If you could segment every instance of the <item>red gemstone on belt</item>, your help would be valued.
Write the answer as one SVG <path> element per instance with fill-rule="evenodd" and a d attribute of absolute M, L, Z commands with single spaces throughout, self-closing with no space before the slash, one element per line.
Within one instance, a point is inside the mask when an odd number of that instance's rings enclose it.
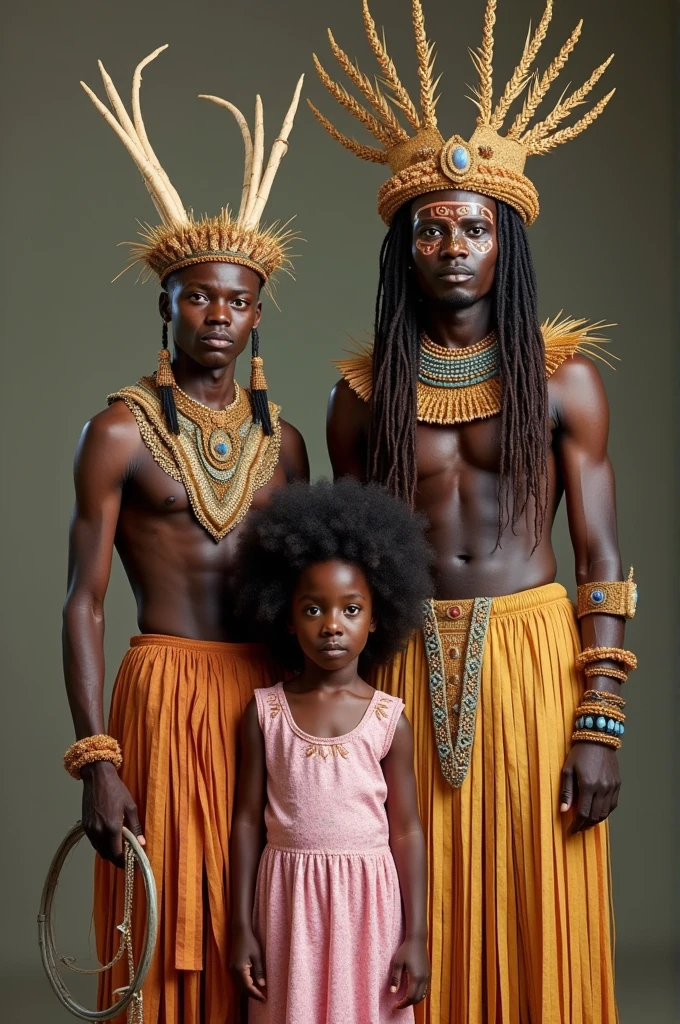
<path fill-rule="evenodd" d="M 461 613 L 460 607 L 456 606 L 452 606 L 448 608 L 447 612 L 448 618 L 455 619 L 459 617 Z"/>

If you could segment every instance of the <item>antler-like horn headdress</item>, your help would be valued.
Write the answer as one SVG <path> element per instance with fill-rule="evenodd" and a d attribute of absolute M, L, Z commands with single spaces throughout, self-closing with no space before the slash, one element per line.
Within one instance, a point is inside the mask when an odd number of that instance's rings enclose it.
<path fill-rule="evenodd" d="M 289 270 L 291 266 L 288 248 L 293 235 L 286 227 L 261 229 L 259 223 L 279 165 L 286 151 L 301 91 L 304 75 L 299 81 L 279 135 L 273 144 L 268 162 L 264 166 L 264 133 L 262 101 L 256 96 L 255 120 L 253 136 L 243 114 L 228 101 L 214 96 L 201 96 L 222 106 L 232 113 L 241 130 L 245 146 L 245 168 L 242 195 L 238 216 L 233 219 L 227 206 L 217 216 L 194 219 L 192 211 L 186 209 L 150 145 L 141 115 L 140 92 L 143 68 L 168 47 L 163 45 L 143 60 L 134 71 L 132 87 L 132 118 L 128 113 L 110 77 L 100 60 L 99 67 L 112 113 L 85 83 L 81 84 L 97 109 L 118 136 L 139 169 L 161 220 L 158 227 L 148 227 L 142 235 L 143 241 L 132 245 L 132 265 L 142 262 L 163 281 L 170 273 L 189 265 L 204 262 L 225 262 L 243 265 L 255 270 L 266 283 L 278 269 Z"/>
<path fill-rule="evenodd" d="M 309 103 L 318 120 L 338 142 L 363 159 L 388 164 L 393 175 L 380 189 L 378 203 L 379 213 L 387 224 L 402 204 L 429 191 L 458 187 L 488 195 L 512 205 L 529 225 L 539 213 L 538 193 L 523 171 L 528 156 L 547 152 L 581 133 L 598 117 L 613 95 L 613 89 L 571 126 L 557 130 L 560 123 L 583 102 L 604 73 L 612 57 L 599 66 L 582 86 L 560 100 L 544 120 L 529 128 L 537 108 L 566 63 L 579 38 L 582 26 L 581 20 L 542 76 L 532 69 L 552 17 L 553 0 L 546 0 L 545 12 L 533 33 L 529 31 L 520 61 L 494 108 L 492 83 L 494 36 L 497 0 L 487 0 L 481 46 L 470 54 L 480 77 L 473 101 L 479 109 L 476 129 L 468 142 L 458 134 L 445 140 L 437 126 L 435 95 L 439 79 L 434 80 L 434 45 L 427 40 L 421 1 L 411 0 L 420 80 L 420 113 L 401 82 L 386 47 L 385 38 L 378 35 L 366 0 L 362 0 L 364 24 L 370 46 L 380 66 L 380 78 L 373 83 L 337 44 L 329 29 L 331 49 L 342 69 L 375 111 L 371 113 L 329 76 L 315 55 L 314 60 L 320 78 L 333 97 L 364 124 L 382 146 L 370 147 L 340 133 L 314 105 Z M 505 136 L 499 134 L 510 108 L 526 89 L 525 102 Z M 396 115 L 398 110 L 411 127 L 407 131 Z"/>

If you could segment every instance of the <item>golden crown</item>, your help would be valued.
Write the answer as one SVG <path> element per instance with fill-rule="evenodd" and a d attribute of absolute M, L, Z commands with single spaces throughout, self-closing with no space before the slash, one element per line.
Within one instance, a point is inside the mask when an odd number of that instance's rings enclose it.
<path fill-rule="evenodd" d="M 140 93 L 143 68 L 168 47 L 163 45 L 144 59 L 135 69 L 132 86 L 132 118 L 128 113 L 110 77 L 100 60 L 99 67 L 113 114 L 85 83 L 80 83 L 97 109 L 118 136 L 141 172 L 162 223 L 158 227 L 145 226 L 141 242 L 131 243 L 132 265 L 142 262 L 163 281 L 169 274 L 186 266 L 203 262 L 226 262 L 246 266 L 258 273 L 266 283 L 277 269 L 290 270 L 289 244 L 295 236 L 285 225 L 261 229 L 259 223 L 279 165 L 288 147 L 288 142 L 299 100 L 304 76 L 299 79 L 292 101 L 265 168 L 263 110 L 260 95 L 256 97 L 254 132 L 252 136 L 245 118 L 238 108 L 225 99 L 204 95 L 200 97 L 220 105 L 232 113 L 241 131 L 245 147 L 245 166 L 241 201 L 238 217 L 232 217 L 229 207 L 224 207 L 218 216 L 195 219 L 192 211 L 185 207 L 149 143 L 141 113 Z"/>
<path fill-rule="evenodd" d="M 481 47 L 470 53 L 480 79 L 472 98 L 479 111 L 476 129 L 468 141 L 456 134 L 445 141 L 437 126 L 435 95 L 440 78 L 434 79 L 434 44 L 427 40 L 421 0 L 411 0 L 420 85 L 420 114 L 400 79 L 387 50 L 384 34 L 380 38 L 366 0 L 362 0 L 365 32 L 382 74 L 372 82 L 337 44 L 329 28 L 330 47 L 344 73 L 373 108 L 373 114 L 341 85 L 332 80 L 314 54 L 315 65 L 321 80 L 334 98 L 363 123 L 383 147 L 367 146 L 340 133 L 310 101 L 312 111 L 331 136 L 362 159 L 388 165 L 393 175 L 379 190 L 378 211 L 387 225 L 403 203 L 427 192 L 456 187 L 484 194 L 514 206 L 526 224 L 532 224 L 539 212 L 538 193 L 523 171 L 528 156 L 547 152 L 579 135 L 599 116 L 616 90 L 609 92 L 573 125 L 558 130 L 558 126 L 583 102 L 604 73 L 614 55 L 599 66 L 582 86 L 560 100 L 544 120 L 529 128 L 538 107 L 566 63 L 580 37 L 583 21 L 579 22 L 543 75 L 532 69 L 552 17 L 553 0 L 547 0 L 542 17 L 533 34 L 530 27 L 520 61 L 494 108 L 492 83 L 494 40 L 497 0 L 487 0 Z M 512 103 L 526 90 L 523 106 L 505 136 L 499 134 Z M 404 128 L 395 111 L 402 113 L 413 131 Z"/>

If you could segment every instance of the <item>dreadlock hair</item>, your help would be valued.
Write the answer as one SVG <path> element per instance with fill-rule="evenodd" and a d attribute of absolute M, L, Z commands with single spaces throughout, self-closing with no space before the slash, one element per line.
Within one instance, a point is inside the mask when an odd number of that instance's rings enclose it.
<path fill-rule="evenodd" d="M 408 203 L 398 210 L 384 239 L 380 254 L 380 273 L 375 315 L 373 359 L 373 383 L 368 441 L 367 477 L 384 485 L 390 493 L 401 498 L 413 507 L 417 488 L 416 452 L 417 382 L 420 355 L 421 335 L 417 311 L 418 294 L 409 271 L 412 229 Z"/>
<path fill-rule="evenodd" d="M 333 483 L 324 480 L 312 485 L 298 482 L 274 491 L 267 507 L 249 513 L 240 537 L 233 589 L 236 613 L 250 629 L 256 627 L 258 639 L 268 642 L 276 659 L 283 667 L 296 670 L 303 666 L 302 654 L 296 637 L 289 632 L 291 599 L 300 574 L 311 565 L 340 559 L 362 570 L 371 592 L 377 627 L 369 636 L 364 655 L 371 662 L 386 661 L 407 642 L 412 632 L 423 624 L 423 602 L 430 597 L 433 587 L 429 569 L 433 554 L 425 538 L 426 521 L 377 484 L 364 485 L 348 477 Z"/>
<path fill-rule="evenodd" d="M 544 344 L 538 316 L 536 279 L 525 228 L 516 210 L 497 200 L 497 227 L 498 251 L 493 298 L 499 352 L 502 402 L 498 532 L 498 540 L 509 525 L 512 530 L 521 518 L 533 509 L 535 545 L 540 541 L 547 515 L 547 457 L 548 407 Z M 384 485 L 392 493 L 414 506 L 417 486 L 416 448 L 417 386 L 422 330 L 419 314 L 420 295 L 410 272 L 412 232 L 409 204 L 404 204 L 394 217 L 381 248 L 379 285 L 376 304 L 373 359 L 373 384 L 368 444 L 367 477 Z"/>

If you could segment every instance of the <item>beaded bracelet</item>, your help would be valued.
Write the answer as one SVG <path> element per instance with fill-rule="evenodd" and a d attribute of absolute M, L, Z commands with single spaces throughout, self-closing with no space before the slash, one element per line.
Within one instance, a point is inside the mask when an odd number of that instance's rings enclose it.
<path fill-rule="evenodd" d="M 110 761 L 117 770 L 121 767 L 123 760 L 121 749 L 116 739 L 106 734 L 97 734 L 77 741 L 69 747 L 64 756 L 63 763 L 66 770 L 74 779 L 80 780 L 82 766 L 99 761 Z"/>
<path fill-rule="evenodd" d="M 596 732 L 592 730 L 580 730 L 576 729 L 571 736 L 573 742 L 582 741 L 600 743 L 611 747 L 616 750 L 620 749 L 621 745 L 621 741 L 618 737 Z"/>
<path fill-rule="evenodd" d="M 591 663 L 602 660 L 611 660 L 624 665 L 634 671 L 637 667 L 637 657 L 630 651 L 615 647 L 589 647 L 584 650 L 577 656 L 576 663 L 576 669 L 581 670 Z"/>
<path fill-rule="evenodd" d="M 593 701 L 599 702 L 604 705 L 609 705 L 623 709 L 626 703 L 625 699 L 618 694 L 608 691 L 589 689 L 584 692 L 582 699 L 582 703 Z"/>
<path fill-rule="evenodd" d="M 618 749 L 621 745 L 621 738 L 625 731 L 625 718 L 620 701 L 609 700 L 610 695 L 603 696 L 604 691 L 587 691 L 587 695 L 577 710 L 572 737 L 573 741 L 585 741 L 600 742 Z"/>
<path fill-rule="evenodd" d="M 624 683 L 628 680 L 628 670 L 612 668 L 605 666 L 591 665 L 585 668 L 584 674 L 588 678 L 598 676 L 602 676 L 612 678 Z"/>

